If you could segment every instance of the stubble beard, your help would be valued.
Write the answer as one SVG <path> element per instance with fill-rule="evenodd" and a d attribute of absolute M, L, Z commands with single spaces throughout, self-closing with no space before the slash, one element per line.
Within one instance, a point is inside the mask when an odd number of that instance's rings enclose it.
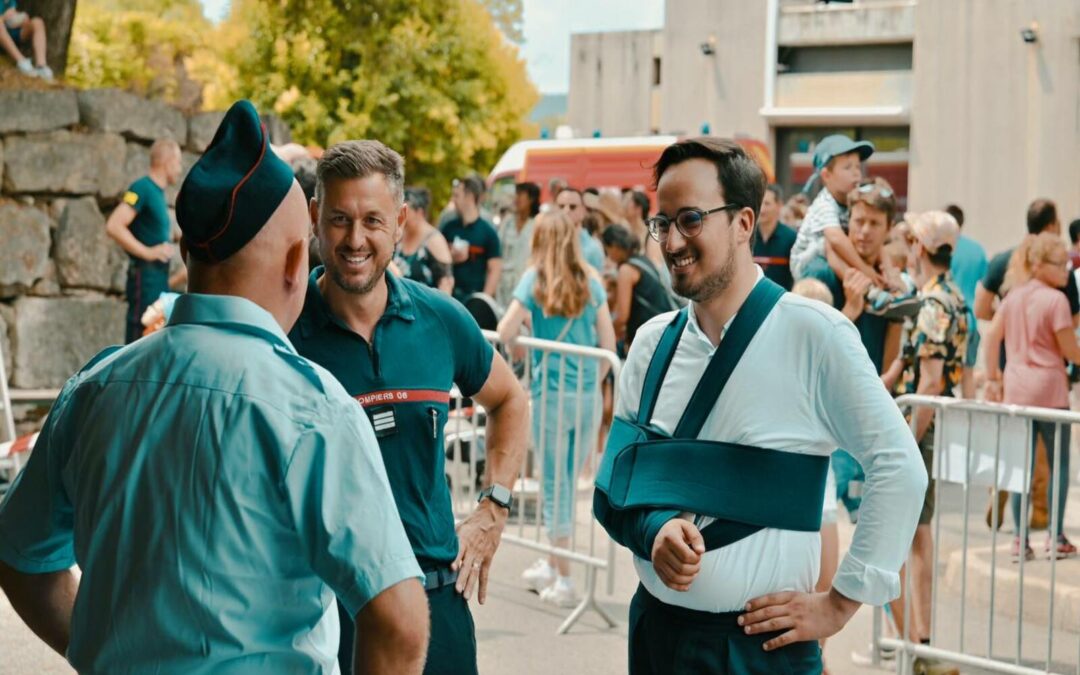
<path fill-rule="evenodd" d="M 698 303 L 706 302 L 720 294 L 730 286 L 735 276 L 736 269 L 734 232 L 729 230 L 727 253 L 722 264 L 716 271 L 712 272 L 699 282 L 695 284 L 691 284 L 688 279 L 682 278 L 672 273 L 672 288 L 678 295 Z"/>

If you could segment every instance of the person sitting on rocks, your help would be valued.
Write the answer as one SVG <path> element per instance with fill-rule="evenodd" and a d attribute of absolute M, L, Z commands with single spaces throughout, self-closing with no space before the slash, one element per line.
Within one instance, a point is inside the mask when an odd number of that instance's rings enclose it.
<path fill-rule="evenodd" d="M 51 81 L 54 73 L 46 63 L 46 52 L 47 40 L 45 22 L 39 17 L 31 17 L 25 12 L 19 11 L 15 0 L 0 0 L 0 14 L 3 20 L 4 30 L 0 30 L 0 46 L 15 62 L 21 73 Z M 21 47 L 32 43 L 34 62 L 21 53 Z"/>

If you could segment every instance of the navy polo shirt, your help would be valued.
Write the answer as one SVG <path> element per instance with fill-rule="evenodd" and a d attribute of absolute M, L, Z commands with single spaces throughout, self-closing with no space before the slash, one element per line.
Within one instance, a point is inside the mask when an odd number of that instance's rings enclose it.
<path fill-rule="evenodd" d="M 332 314 L 316 283 L 324 271 L 321 266 L 311 273 L 304 308 L 289 337 L 299 353 L 329 370 L 366 411 L 374 427 L 395 501 L 417 560 L 425 570 L 450 563 L 459 552 L 450 494 L 444 474 L 445 457 L 444 428 L 448 416 L 451 387 L 456 383 L 464 396 L 474 396 L 488 380 L 494 352 L 475 322 L 460 303 L 431 288 L 387 273 L 388 299 L 386 310 L 374 329 L 371 345 Z"/>
<path fill-rule="evenodd" d="M 487 277 L 487 265 L 490 259 L 501 258 L 501 247 L 498 234 L 493 225 L 482 217 L 466 225 L 459 215 L 443 225 L 440 230 L 451 247 L 458 238 L 468 243 L 469 258 L 465 262 L 453 264 L 453 272 L 455 280 L 454 295 L 460 298 L 483 291 Z"/>
<path fill-rule="evenodd" d="M 790 254 L 797 237 L 796 231 L 782 223 L 778 223 L 771 237 L 767 240 L 763 239 L 759 230 L 755 235 L 753 249 L 754 262 L 762 268 L 765 276 L 790 292 L 793 285 L 793 278 L 790 267 Z"/>

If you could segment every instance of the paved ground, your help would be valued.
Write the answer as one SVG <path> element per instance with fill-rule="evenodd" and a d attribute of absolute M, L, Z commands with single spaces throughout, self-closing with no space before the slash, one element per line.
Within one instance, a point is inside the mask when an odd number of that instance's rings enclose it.
<path fill-rule="evenodd" d="M 555 631 L 569 612 L 546 606 L 519 584 L 519 573 L 538 556 L 534 551 L 504 544 L 496 560 L 487 605 L 475 608 L 481 673 L 513 672 L 517 675 L 548 673 L 626 673 L 627 605 L 636 584 L 628 552 L 619 549 L 615 594 L 602 597 L 602 603 L 619 624 L 609 630 L 596 614 L 587 614 L 567 635 L 557 636 Z M 994 657 L 1014 659 L 1018 640 L 1017 603 L 1018 569 L 1005 555 L 1011 535 L 1007 530 L 998 536 L 996 566 L 992 568 L 988 553 L 993 542 L 981 519 L 986 502 L 985 491 L 973 490 L 969 496 L 969 556 L 966 567 L 958 552 L 963 539 L 963 492 L 953 485 L 942 494 L 938 592 L 937 641 L 944 648 L 956 649 L 963 625 L 966 651 L 983 656 L 992 644 Z M 1080 559 L 1060 561 L 1055 570 L 1058 592 L 1055 600 L 1052 673 L 1080 673 Z M 28 631 L 0 593 L 0 675 L 32 673 L 69 673 L 71 669 Z M 1036 560 L 1024 566 L 1025 605 L 1021 651 L 1024 664 L 1044 668 L 1049 636 L 1048 588 L 1051 566 L 1046 560 Z M 872 610 L 864 607 L 841 633 L 829 641 L 824 655 L 833 675 L 885 672 L 852 661 L 852 652 L 865 652 L 871 638 Z M 1065 527 L 1072 533 L 1080 536 L 1080 491 L 1074 483 Z M 992 635 L 989 596 L 991 568 L 995 570 L 993 578 L 995 606 Z M 967 602 L 961 610 L 962 570 L 967 569 Z M 841 523 L 842 547 L 850 540 L 852 527 Z M 1040 549 L 1043 534 L 1035 534 L 1032 542 Z M 963 673 L 983 673 L 979 669 L 964 668 Z"/>

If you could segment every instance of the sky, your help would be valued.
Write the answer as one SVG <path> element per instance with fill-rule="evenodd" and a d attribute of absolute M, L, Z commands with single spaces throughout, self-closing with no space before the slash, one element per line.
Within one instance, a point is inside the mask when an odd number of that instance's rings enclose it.
<path fill-rule="evenodd" d="M 566 93 L 569 87 L 569 54 L 571 33 L 660 28 L 663 24 L 664 0 L 523 0 L 524 10 L 523 30 L 525 38 L 523 52 L 531 78 L 542 93 Z M 228 13 L 228 0 L 201 0 L 205 14 L 212 20 L 218 20 Z"/>

